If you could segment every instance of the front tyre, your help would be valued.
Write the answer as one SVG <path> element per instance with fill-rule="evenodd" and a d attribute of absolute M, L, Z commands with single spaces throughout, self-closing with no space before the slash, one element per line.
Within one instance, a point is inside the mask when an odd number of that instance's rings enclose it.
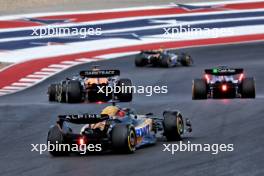
<path fill-rule="evenodd" d="M 193 60 L 191 56 L 187 54 L 183 54 L 183 55 L 180 61 L 183 67 L 184 66 L 189 66 L 193 65 Z"/>
<path fill-rule="evenodd" d="M 255 98 L 256 96 L 255 86 L 255 82 L 254 78 L 245 78 L 242 82 L 241 90 L 242 98 Z"/>
<path fill-rule="evenodd" d="M 161 59 L 161 66 L 166 68 L 171 67 L 172 67 L 173 63 L 172 65 L 172 61 L 170 57 L 168 56 L 163 56 Z"/>
<path fill-rule="evenodd" d="M 181 136 L 184 132 L 184 124 L 182 116 L 178 111 L 165 111 L 163 114 L 164 119 L 163 121 L 164 135 L 167 139 L 169 141 L 177 141 L 181 140 Z"/>
<path fill-rule="evenodd" d="M 118 153 L 133 153 L 136 149 L 136 140 L 137 142 L 136 134 L 134 126 L 125 124 L 117 124 L 113 127 L 112 134 L 112 143 L 113 151 L 117 152 Z"/>

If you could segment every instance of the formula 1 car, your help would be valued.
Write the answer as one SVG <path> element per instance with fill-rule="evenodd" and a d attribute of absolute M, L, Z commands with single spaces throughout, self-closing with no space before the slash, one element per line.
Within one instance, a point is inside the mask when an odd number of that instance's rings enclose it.
<path fill-rule="evenodd" d="M 209 69 L 205 69 L 205 71 L 204 78 L 200 79 L 197 79 L 193 80 L 192 91 L 192 99 L 196 100 L 196 99 L 219 98 L 255 98 L 255 82 L 254 78 L 246 78 L 244 72 L 245 71 L 241 68 L 230 68 L 226 66 L 216 67 L 218 68 Z"/>
<path fill-rule="evenodd" d="M 138 55 L 136 55 L 135 61 L 135 65 L 138 67 L 142 67 L 148 65 L 166 67 L 171 67 L 179 65 L 186 66 L 191 66 L 193 63 L 192 57 L 186 53 L 182 52 L 172 52 L 174 51 L 159 49 L 161 50 L 145 50 L 141 51 Z"/>
<path fill-rule="evenodd" d="M 100 145 L 100 151 L 110 151 L 120 153 L 132 153 L 137 149 L 143 146 L 156 144 L 158 136 L 159 137 L 165 136 L 168 141 L 176 141 L 181 140 L 182 136 L 185 132 L 192 132 L 191 124 L 189 119 L 184 120 L 182 114 L 178 111 L 163 111 L 163 118 L 156 117 L 151 113 L 144 115 L 139 115 L 135 113 L 135 111 L 128 108 L 121 108 L 115 105 L 104 108 L 101 114 L 92 114 L 70 115 L 59 115 L 57 123 L 49 129 L 47 140 L 48 144 L 59 145 L 66 144 L 72 146 L 89 145 L 93 144 L 95 146 Z M 51 155 L 56 156 L 67 155 L 71 153 L 80 153 L 80 151 L 60 151 L 52 150 L 54 151 L 49 151 Z M 85 124 L 82 128 L 79 133 L 74 133 L 69 124 L 73 124 Z"/>
<path fill-rule="evenodd" d="M 107 90 L 114 90 L 114 86 L 132 86 L 132 81 L 129 79 L 120 79 L 120 70 L 100 70 L 96 67 L 91 70 L 81 71 L 79 75 L 72 78 L 67 78 L 59 83 L 51 84 L 48 89 L 48 93 L 49 101 L 53 101 L 65 103 L 78 103 L 87 101 L 92 102 L 107 102 L 111 100 L 118 100 L 121 102 L 128 102 L 132 101 L 132 92 L 123 93 L 125 92 L 115 93 L 113 91 L 109 93 Z"/>

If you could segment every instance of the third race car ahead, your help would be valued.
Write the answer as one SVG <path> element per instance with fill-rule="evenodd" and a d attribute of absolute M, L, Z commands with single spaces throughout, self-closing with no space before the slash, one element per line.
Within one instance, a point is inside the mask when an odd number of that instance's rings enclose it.
<path fill-rule="evenodd" d="M 166 67 L 171 67 L 179 65 L 186 66 L 191 66 L 193 63 L 192 57 L 188 54 L 183 52 L 176 52 L 168 50 L 158 49 L 160 50 L 145 50 L 141 51 L 138 55 L 137 54 L 135 60 L 135 64 L 137 67 L 141 67 L 149 65 L 155 66 Z"/>
<path fill-rule="evenodd" d="M 120 153 L 133 153 L 138 148 L 148 145 L 152 145 L 156 143 L 158 137 L 165 136 L 168 141 L 176 141 L 181 140 L 182 136 L 185 132 L 192 132 L 191 124 L 189 119 L 184 119 L 181 113 L 177 110 L 167 111 L 163 111 L 163 117 L 158 117 L 150 113 L 143 115 L 136 114 L 134 110 L 127 108 L 121 108 L 114 105 L 112 106 L 108 106 L 102 110 L 101 114 L 60 115 L 59 114 L 57 123 L 49 129 L 47 140 L 49 144 L 58 145 L 67 145 L 80 147 L 84 145 L 100 146 L 99 151 L 114 151 Z M 49 153 L 54 156 L 65 155 L 76 152 L 80 154 L 80 150 L 70 151 L 72 150 L 62 151 L 54 150 Z M 80 131 L 76 133 L 70 126 L 70 124 L 84 124 Z"/>
<path fill-rule="evenodd" d="M 78 103 L 87 101 L 90 102 L 107 102 L 113 100 L 123 102 L 128 102 L 132 101 L 132 92 L 128 92 L 126 93 L 122 92 L 118 93 L 112 93 L 106 94 L 106 90 L 114 88 L 116 86 L 132 86 L 132 80 L 124 78 L 120 78 L 120 70 L 99 70 L 96 65 L 92 70 L 88 70 L 80 71 L 79 75 L 72 78 L 67 78 L 59 83 L 51 84 L 48 89 L 49 101 L 54 101 L 64 103 Z"/>
<path fill-rule="evenodd" d="M 230 68 L 226 66 L 222 66 L 217 68 L 209 69 L 205 69 L 205 71 L 204 78 L 200 79 L 197 79 L 193 80 L 192 91 L 192 97 L 195 101 L 197 99 L 218 98 L 255 98 L 255 82 L 254 78 L 249 77 L 249 78 L 245 77 L 244 70 L 241 68 Z"/>

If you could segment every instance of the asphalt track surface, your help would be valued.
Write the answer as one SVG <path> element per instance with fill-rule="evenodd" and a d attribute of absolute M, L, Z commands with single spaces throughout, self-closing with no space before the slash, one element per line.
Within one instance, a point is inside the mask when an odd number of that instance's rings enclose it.
<path fill-rule="evenodd" d="M 201 176 L 208 175 L 227 176 L 231 175 L 240 176 L 260 176 L 264 174 L 263 164 L 264 160 L 263 148 L 264 140 L 263 128 L 264 120 L 263 116 L 264 92 L 263 52 L 264 42 L 257 43 L 184 49 L 193 56 L 195 64 L 192 68 L 180 67 L 167 69 L 161 68 L 136 68 L 132 57 L 116 59 L 81 65 L 65 71 L 36 86 L 18 93 L 0 97 L 0 138 L 1 142 L 0 149 L 0 176 L 25 175 L 61 175 L 65 176 L 76 175 L 93 175 L 97 176 L 106 175 L 113 176 L 136 175 L 152 176 L 159 175 L 190 175 Z M 162 141 L 154 146 L 141 149 L 130 155 L 117 155 L 111 154 L 61 157 L 57 158 L 52 157 L 46 152 L 42 155 L 31 151 L 31 143 L 45 143 L 49 126 L 55 123 L 57 114 L 73 113 L 96 112 L 107 105 L 83 104 L 66 104 L 48 103 L 46 93 L 49 83 L 55 82 L 72 75 L 83 69 L 87 69 L 94 64 L 100 64 L 102 68 L 120 69 L 122 77 L 127 77 L 132 79 L 135 85 L 167 85 L 170 93 L 155 95 L 148 97 L 141 95 L 135 95 L 132 103 L 119 105 L 132 107 L 141 113 L 152 112 L 160 116 L 164 109 L 180 109 L 184 116 L 190 118 L 193 124 L 193 133 L 184 138 L 185 143 L 189 140 L 193 143 L 210 144 L 217 143 L 234 144 L 234 152 L 221 152 L 214 156 L 208 152 L 177 152 L 173 155 L 163 151 Z M 215 100 L 195 101 L 191 100 L 191 89 L 192 79 L 200 77 L 204 68 L 208 68 L 219 65 L 226 65 L 245 68 L 247 76 L 254 76 L 256 80 L 257 98 L 253 100 L 236 99 L 228 100 Z"/>

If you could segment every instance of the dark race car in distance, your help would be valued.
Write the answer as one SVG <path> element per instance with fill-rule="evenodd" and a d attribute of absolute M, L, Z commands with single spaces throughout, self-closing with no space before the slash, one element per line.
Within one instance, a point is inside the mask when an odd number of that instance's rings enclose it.
<path fill-rule="evenodd" d="M 183 134 L 192 131 L 190 120 L 183 117 L 181 113 L 177 110 L 171 111 L 163 111 L 163 118 L 155 116 L 151 113 L 144 115 L 136 114 L 134 110 L 127 108 L 122 108 L 115 106 L 109 106 L 103 109 L 103 111 L 99 114 L 61 115 L 58 116 L 58 120 L 56 124 L 50 128 L 47 139 L 48 143 L 56 145 L 60 144 L 65 145 L 101 145 L 101 151 L 112 151 L 120 153 L 132 153 L 137 149 L 143 146 L 156 144 L 158 136 L 159 137 L 165 136 L 168 141 L 176 141 L 181 140 Z M 80 153 L 80 151 L 56 151 L 50 151 L 50 155 L 57 156 L 66 155 L 70 153 Z M 74 132 L 70 126 L 70 124 L 85 124 L 79 132 Z"/>
<path fill-rule="evenodd" d="M 188 54 L 183 52 L 174 52 L 174 51 L 159 49 L 161 50 L 145 50 L 141 51 L 138 55 L 137 54 L 135 60 L 135 64 L 137 67 L 141 67 L 149 65 L 163 67 L 173 67 L 178 65 L 187 66 L 191 66 L 193 63 L 192 57 Z"/>
<path fill-rule="evenodd" d="M 256 95 L 255 90 L 255 82 L 254 78 L 249 77 L 249 78 L 245 77 L 244 69 L 240 68 L 231 68 L 224 66 L 223 66 L 211 69 L 205 69 L 204 73 L 204 77 L 201 79 L 197 79 L 193 80 L 192 91 L 192 99 L 195 100 L 199 99 L 216 98 L 255 98 Z"/>
<path fill-rule="evenodd" d="M 72 78 L 67 78 L 59 83 L 51 84 L 48 89 L 49 101 L 53 101 L 63 103 L 79 103 L 87 101 L 90 102 L 107 102 L 113 100 L 123 102 L 128 102 L 132 101 L 132 92 L 126 92 L 128 93 L 121 92 L 117 94 L 111 93 L 106 95 L 106 90 L 108 87 L 113 88 L 116 86 L 132 86 L 132 80 L 125 78 L 120 78 L 120 70 L 101 70 L 97 68 L 94 68 L 91 70 L 80 71 L 79 75 Z M 98 90 L 100 89 L 104 90 L 103 92 Z"/>

